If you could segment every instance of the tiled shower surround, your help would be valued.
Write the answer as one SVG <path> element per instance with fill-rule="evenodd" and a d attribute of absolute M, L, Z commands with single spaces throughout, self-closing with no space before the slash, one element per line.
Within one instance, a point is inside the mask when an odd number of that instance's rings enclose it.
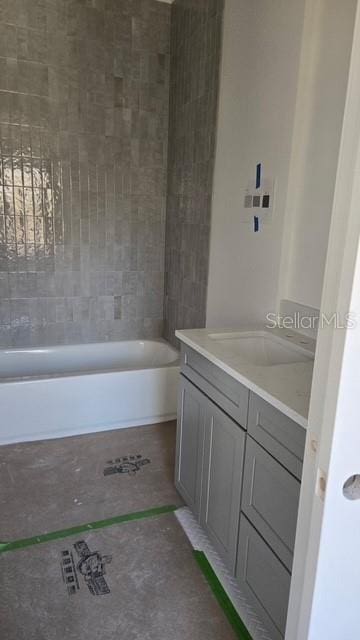
<path fill-rule="evenodd" d="M 170 5 L 151 0 L 0 0 L 0 122 L 1 140 L 0 225 L 0 347 L 71 343 L 142 337 L 157 337 L 162 334 L 169 71 Z"/>
<path fill-rule="evenodd" d="M 211 204 L 216 128 L 223 5 L 223 0 L 176 0 L 172 7 L 169 138 L 165 279 L 165 337 L 175 344 L 174 332 L 176 328 L 193 328 L 205 326 Z"/>

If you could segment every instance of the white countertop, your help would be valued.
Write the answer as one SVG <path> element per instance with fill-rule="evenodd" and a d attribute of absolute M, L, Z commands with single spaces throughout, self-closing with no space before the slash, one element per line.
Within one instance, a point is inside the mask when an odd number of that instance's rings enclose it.
<path fill-rule="evenodd" d="M 284 364 L 279 364 L 268 366 L 244 364 L 239 357 L 230 354 L 209 335 L 219 333 L 225 334 L 242 331 L 266 330 L 262 327 L 247 327 L 232 329 L 205 329 L 183 330 L 176 331 L 176 337 L 181 341 L 196 351 L 289 417 L 300 425 L 306 428 L 308 423 L 308 415 L 313 369 L 313 361 Z M 315 352 L 315 341 L 312 339 L 295 332 L 282 329 L 265 329 L 269 332 L 300 346 L 305 339 L 307 349 Z M 292 338 L 286 338 L 289 334 Z"/>

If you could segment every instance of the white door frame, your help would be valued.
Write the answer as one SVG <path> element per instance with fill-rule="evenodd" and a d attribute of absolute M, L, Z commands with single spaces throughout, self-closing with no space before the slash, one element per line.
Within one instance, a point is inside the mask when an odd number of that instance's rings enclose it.
<path fill-rule="evenodd" d="M 311 398 L 295 551 L 286 640 L 354 640 L 360 637 L 360 500 L 348 500 L 343 493 L 344 482 L 351 476 L 360 473 L 360 174 L 360 2 L 358 2 L 338 168 L 321 309 L 328 319 L 335 311 L 339 322 L 344 321 L 347 311 L 353 313 L 357 323 L 355 328 L 341 329 L 330 326 L 319 329 Z"/>

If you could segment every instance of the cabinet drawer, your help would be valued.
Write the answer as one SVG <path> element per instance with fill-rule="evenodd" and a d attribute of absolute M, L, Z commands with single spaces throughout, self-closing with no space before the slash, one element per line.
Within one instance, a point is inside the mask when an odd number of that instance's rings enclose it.
<path fill-rule="evenodd" d="M 181 351 L 181 372 L 188 378 L 208 396 L 229 415 L 246 428 L 247 420 L 249 392 L 247 388 L 192 349 L 182 344 Z"/>
<path fill-rule="evenodd" d="M 291 575 L 266 543 L 242 514 L 240 520 L 240 529 L 237 564 L 236 577 L 242 590 L 274 640 L 282 640 L 285 634 Z"/>
<path fill-rule="evenodd" d="M 286 566 L 291 572 L 296 529 L 300 487 L 300 482 L 295 478 L 269 454 L 250 437 L 247 437 L 242 502 L 242 510 Z"/>
<path fill-rule="evenodd" d="M 288 469 L 292 473 L 298 478 L 301 479 L 306 433 L 305 429 L 283 414 L 268 403 L 253 393 L 250 394 L 248 421 L 248 430 L 251 436 L 258 442 Z"/>

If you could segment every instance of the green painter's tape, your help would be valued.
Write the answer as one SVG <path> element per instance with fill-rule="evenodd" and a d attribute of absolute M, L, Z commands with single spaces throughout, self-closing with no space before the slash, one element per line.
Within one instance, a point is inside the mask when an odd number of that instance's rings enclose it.
<path fill-rule="evenodd" d="M 112 518 L 81 525 L 66 529 L 43 534 L 29 538 L 22 539 L 6 543 L 0 543 L 0 554 L 25 548 L 31 546 L 61 539 L 78 534 L 108 527 L 115 525 L 156 516 L 176 511 L 177 507 L 173 505 L 158 507 L 147 510 L 116 516 Z"/>
<path fill-rule="evenodd" d="M 194 550 L 194 555 L 215 596 L 234 630 L 238 639 L 241 640 L 252 640 L 251 636 L 238 614 L 232 603 L 207 559 L 205 554 L 201 551 Z"/>

